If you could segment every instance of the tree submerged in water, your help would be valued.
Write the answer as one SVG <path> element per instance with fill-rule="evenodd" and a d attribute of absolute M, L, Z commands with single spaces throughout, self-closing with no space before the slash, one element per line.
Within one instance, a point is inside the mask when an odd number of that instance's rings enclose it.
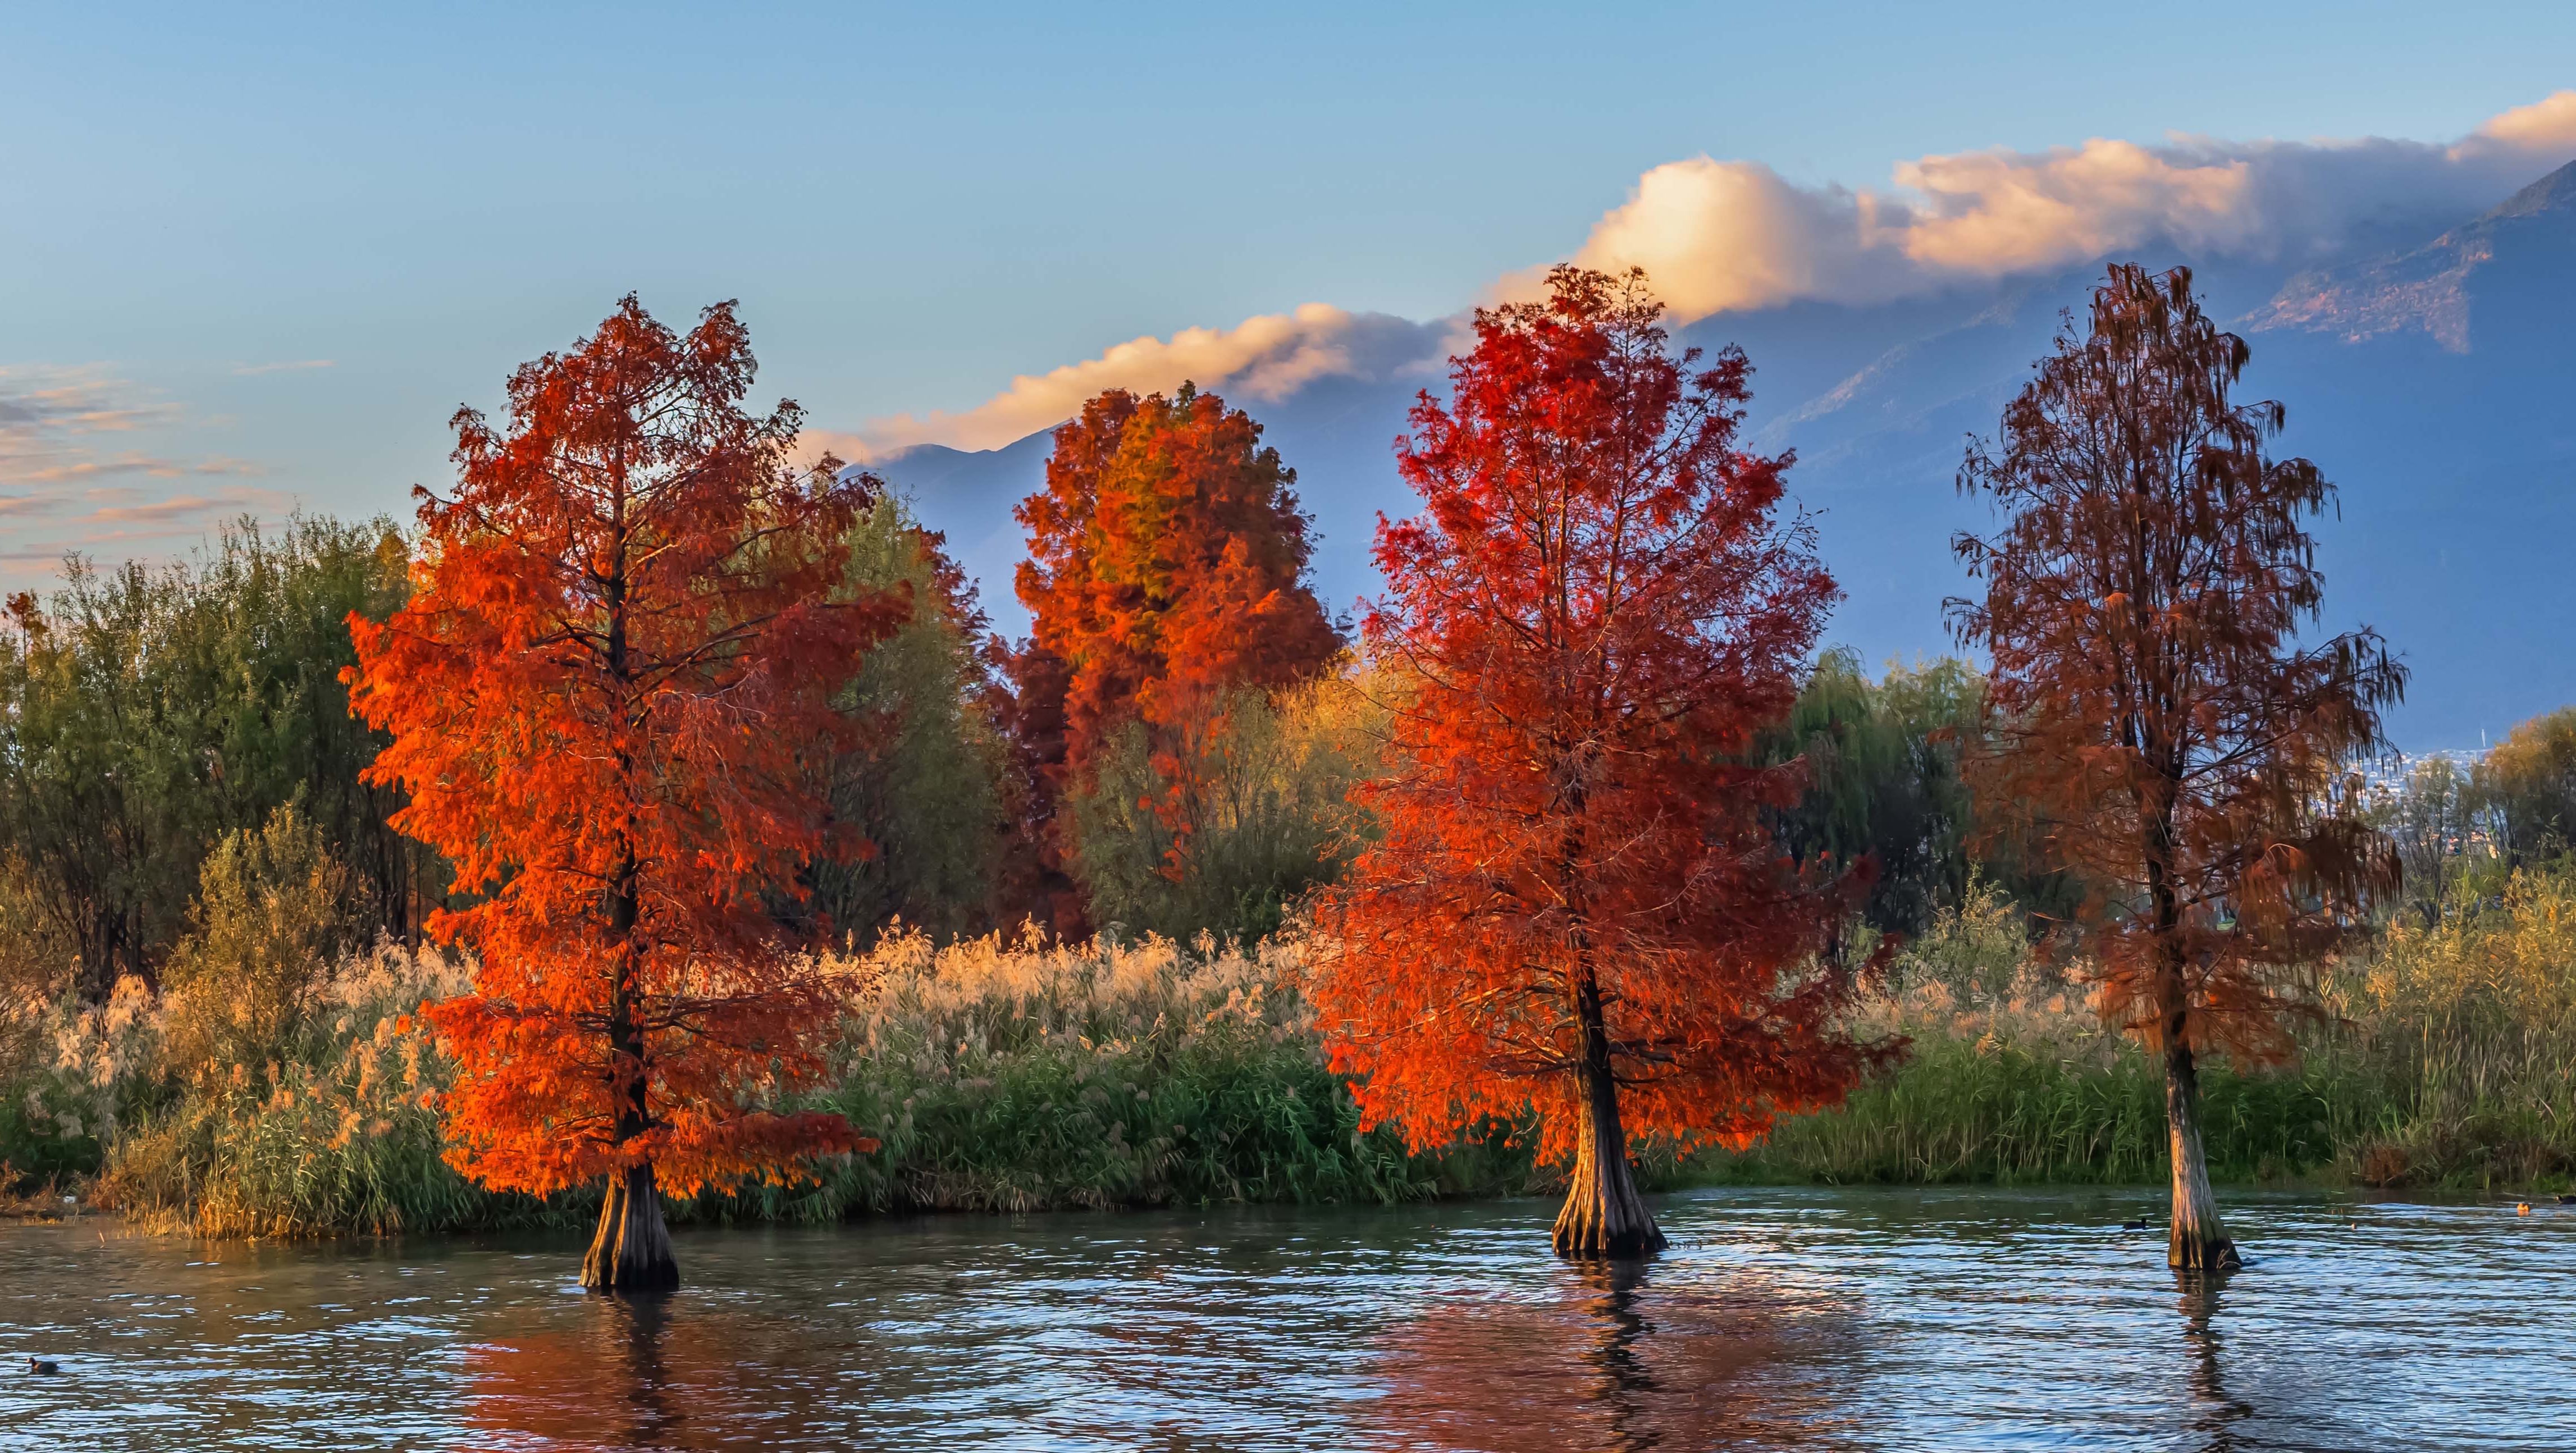
<path fill-rule="evenodd" d="M 474 991 L 427 1011 L 460 1068 L 447 1102 L 451 1164 L 491 1187 L 546 1193 L 605 1177 L 608 1191 L 582 1284 L 613 1291 L 666 1290 L 678 1280 L 658 1196 L 792 1169 L 814 1155 L 868 1147 L 839 1116 L 766 1109 L 823 1068 L 813 1038 L 836 1021 L 833 1001 L 785 941 L 770 903 L 818 856 L 859 846 L 832 839 L 813 780 L 853 728 L 832 702 L 863 656 L 908 613 L 901 591 L 852 596 L 843 586 L 847 535 L 871 488 L 836 478 L 833 460 L 801 475 L 785 464 L 800 416 L 791 403 L 760 419 L 742 411 L 755 363 L 730 303 L 710 308 L 686 337 L 657 324 L 630 296 L 589 340 L 521 368 L 510 381 L 508 433 L 460 409 L 455 497 L 420 496 L 421 551 L 411 601 L 381 626 L 354 616 L 353 708 L 394 736 L 367 779 L 411 794 L 395 825 L 446 854 L 472 906 L 434 916 L 430 931 L 478 954 Z"/>
<path fill-rule="evenodd" d="M 1990 752 L 1975 762 L 1980 807 L 2088 887 L 2079 927 L 2100 976 L 2104 1015 L 2164 1057 L 2172 1184 L 2169 1260 L 2178 1270 L 2226 1269 L 2239 1260 L 2211 1199 L 2199 1121 L 2198 1059 L 2216 1049 L 2261 1062 L 2288 1053 L 2287 1018 L 2303 1010 L 2294 971 L 2348 939 L 2399 877 L 2395 848 L 2363 819 L 2348 765 L 2384 747 L 2380 711 L 2401 697 L 2406 672 L 2367 628 L 2301 649 L 2296 634 L 2317 616 L 2323 586 L 2303 522 L 2332 502 L 2332 488 L 2308 459 L 2271 460 L 2263 447 L 2283 426 L 2281 405 L 2230 400 L 2249 350 L 2203 314 L 2186 268 L 2155 275 L 2123 263 L 2095 293 L 2088 337 L 2066 332 L 2004 415 L 2000 451 L 1972 444 L 1959 485 L 1986 494 L 2009 519 L 1995 538 L 1958 537 L 1956 552 L 1987 585 L 1984 600 L 1950 602 L 1960 638 L 1992 651 Z"/>
<path fill-rule="evenodd" d="M 1397 1124 L 1418 1149 L 1445 1143 L 1480 1120 L 1537 1114 L 1539 1156 L 1573 1171 L 1553 1242 L 1569 1258 L 1635 1257 L 1664 1245 L 1629 1166 L 1631 1135 L 1748 1145 L 1777 1117 L 1833 1105 L 1884 1052 L 1836 1029 L 1852 980 L 1814 958 L 1848 895 L 1793 870 L 1765 816 L 1796 801 L 1802 764 L 1761 765 L 1756 741 L 1785 718 L 1835 585 L 1815 560 L 1808 526 L 1776 519 L 1786 463 L 1735 448 L 1749 368 L 1741 352 L 1672 354 L 1642 277 L 1558 268 L 1546 301 L 1479 311 L 1474 352 L 1453 362 L 1452 402 L 1419 401 L 1400 465 L 1427 507 L 1417 519 L 1381 527 L 1376 553 L 1390 589 L 1364 623 L 1375 659 L 1403 682 L 1393 713 L 1390 775 L 1358 791 L 1385 826 L 1319 915 L 1331 958 L 1314 987 L 1321 1024 L 1368 1120 Z"/>

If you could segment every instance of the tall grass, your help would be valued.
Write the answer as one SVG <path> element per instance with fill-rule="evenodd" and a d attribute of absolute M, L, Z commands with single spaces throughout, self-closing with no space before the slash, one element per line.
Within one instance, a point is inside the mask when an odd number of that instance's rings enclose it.
<path fill-rule="evenodd" d="M 218 1236 L 292 1236 L 450 1229 L 535 1218 L 543 1211 L 527 1198 L 495 1196 L 469 1184 L 440 1159 L 442 1133 L 437 1103 L 452 1068 L 411 1018 L 426 1000 L 462 991 L 464 967 L 433 952 L 415 955 L 388 948 L 341 964 L 318 977 L 312 1014 L 272 1057 L 255 1063 L 202 1062 L 172 1067 L 182 1077 L 175 1096 L 136 1108 L 112 1142 L 100 1184 L 101 1197 L 143 1218 Z M 187 1025 L 202 1008 L 180 995 L 160 1011 L 163 1022 Z"/>
<path fill-rule="evenodd" d="M 868 952 L 825 961 L 847 994 L 828 1087 L 814 1098 L 880 1142 L 792 1184 L 756 1186 L 672 1205 L 674 1220 L 821 1219 L 904 1209 L 1011 1211 L 1252 1201 L 1392 1202 L 1443 1194 L 1542 1189 L 1547 1181 L 1501 1129 L 1439 1158 L 1411 1157 L 1391 1134 L 1363 1133 L 1295 992 L 1303 950 L 1294 942 L 974 940 L 944 947 L 900 928 Z M 409 1019 L 420 1003 L 463 986 L 462 964 L 385 949 L 315 976 L 298 1029 L 257 1063 L 175 1062 L 174 1047 L 238 1042 L 192 1032 L 195 986 L 156 1000 L 130 981 L 103 1007 L 23 1003 L 0 1013 L 0 1157 L 17 1185 L 97 1172 L 99 1194 L 136 1215 L 213 1234 L 279 1236 L 587 1222 L 595 1193 L 540 1200 L 472 1187 L 442 1161 L 436 1101 L 452 1069 Z M 2431 926 L 2398 925 L 2367 955 L 2317 968 L 2322 1021 L 2288 1067 L 2209 1067 L 2204 1118 L 2213 1172 L 2230 1180 L 2305 1177 L 2387 1184 L 2539 1187 L 2576 1169 L 2576 865 L 2522 873 L 2497 894 L 2456 903 Z M 2080 979 L 2027 953 L 2009 905 L 1983 889 L 1935 922 L 1859 1012 L 1859 1029 L 1910 1036 L 1914 1053 L 1834 1112 L 1784 1121 L 1766 1143 L 1743 1154 L 1645 1155 L 1649 1182 L 2155 1182 L 2165 1175 L 2161 1078 L 2134 1046 L 2101 1028 Z"/>
<path fill-rule="evenodd" d="M 2399 922 L 2369 953 L 2315 967 L 2318 1022 L 2300 1034 L 2297 1059 L 2281 1066 L 2209 1065 L 2202 1076 L 2204 1134 L 2213 1174 L 2238 1181 L 2298 1177 L 2449 1187 L 2527 1186 L 2558 1181 L 2576 1166 L 2576 864 L 2517 873 L 2499 897 L 2462 897 L 2430 928 Z M 2166 1174 L 2162 1074 L 2130 1043 L 2106 1031 L 2085 998 L 2081 966 L 2056 970 L 2024 948 L 2009 905 L 1983 888 L 1939 918 L 1859 1012 L 1862 1029 L 1910 1036 L 1914 1053 L 1831 1113 L 1788 1120 L 1752 1152 L 1704 1157 L 1693 1169 L 1723 1180 L 2149 1182 Z"/>
<path fill-rule="evenodd" d="M 942 949 L 908 931 L 837 967 L 867 991 L 857 995 L 823 1106 L 843 1114 L 881 1148 L 825 1168 L 817 1185 L 766 1189 L 734 1199 L 723 1211 L 829 1220 L 855 1211 L 915 1208 L 1007 1211 L 1241 1201 L 1398 1201 L 1431 1195 L 1436 1181 L 1391 1135 L 1360 1132 L 1350 1096 L 1321 1061 L 1303 1004 L 1281 989 L 1295 971 L 1296 947 L 1272 940 L 1248 951 L 1204 938 L 1187 947 L 1159 937 L 1068 946 L 985 938 Z"/>
<path fill-rule="evenodd" d="M 2334 1005 L 2349 1026 L 2334 1048 L 2362 1073 L 2378 1077 L 2382 1093 L 2374 1115 L 2351 1128 L 2352 1168 L 2361 1178 L 2384 1183 L 2505 1184 L 2563 1176 L 2576 1167 L 2576 856 L 2515 873 L 2497 895 L 2458 895 L 2436 924 L 2396 924 L 2375 955 L 2332 979 Z"/>
<path fill-rule="evenodd" d="M 1301 1003 L 1278 988 L 1294 970 L 1294 947 L 1102 941 L 1076 946 L 982 939 L 940 949 L 918 931 L 896 931 L 867 954 L 830 959 L 823 965 L 849 992 L 830 1085 L 812 1103 L 847 1115 L 879 1148 L 819 1165 L 799 1181 L 707 1194 L 669 1207 L 673 1220 L 818 1219 L 902 1209 L 1022 1210 L 1250 1201 L 1398 1201 L 1436 1194 L 1442 1168 L 1409 1157 L 1393 1135 L 1360 1133 L 1349 1094 L 1324 1065 Z M 118 1023 L 115 1070 L 88 1074 L 109 1039 L 74 1061 L 87 1098 L 59 1122 L 106 1146 L 99 1194 L 132 1214 L 213 1235 L 286 1236 L 445 1230 L 517 1223 L 579 1224 L 596 1210 L 595 1194 L 574 1192 L 544 1201 L 475 1188 L 442 1161 L 436 1100 L 453 1069 L 410 1019 L 423 1001 L 462 989 L 463 967 L 442 957 L 381 950 L 320 976 L 318 1009 L 281 1053 L 258 1064 L 154 1066 L 154 1054 L 194 1012 L 183 994 L 156 1006 L 131 989 Z"/>

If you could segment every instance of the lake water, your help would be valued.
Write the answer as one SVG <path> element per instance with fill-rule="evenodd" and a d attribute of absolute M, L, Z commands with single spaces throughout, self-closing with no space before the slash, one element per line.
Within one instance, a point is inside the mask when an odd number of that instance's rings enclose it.
<path fill-rule="evenodd" d="M 2226 1210 L 2250 1266 L 2213 1289 L 2183 1289 L 2163 1267 L 2161 1235 L 2118 1228 L 2154 1203 L 2149 1193 L 1763 1191 L 1691 1193 L 1658 1203 L 1674 1249 L 1636 1274 L 1570 1268 L 1546 1254 L 1551 1204 L 1508 1202 L 1386 1210 L 1320 1209 L 877 1221 L 827 1229 L 680 1232 L 685 1291 L 661 1304 L 627 1305 L 577 1292 L 579 1246 L 567 1238 L 283 1247 L 125 1235 L 110 1221 L 0 1228 L 0 1358 L 55 1357 L 62 1373 L 41 1378 L 0 1362 L 0 1448 L 702 1448 L 1663 1450 L 1746 1449 L 2442 1450 L 2576 1448 L 2576 1208 L 2230 1197 Z"/>

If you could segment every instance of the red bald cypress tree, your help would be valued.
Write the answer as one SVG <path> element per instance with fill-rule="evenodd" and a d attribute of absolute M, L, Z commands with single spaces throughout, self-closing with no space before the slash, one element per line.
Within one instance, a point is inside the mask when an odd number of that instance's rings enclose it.
<path fill-rule="evenodd" d="M 2305 522 L 2332 502 L 2333 489 L 2308 459 L 2273 460 L 2264 447 L 2285 421 L 2280 403 L 2233 400 L 2248 348 L 2205 316 L 2185 268 L 2157 275 L 2124 263 L 2095 291 L 2086 335 L 2068 329 L 2003 416 L 2000 446 L 1971 445 L 1959 482 L 2007 516 L 1994 537 L 1959 536 L 1955 550 L 1986 587 L 1983 599 L 1950 602 L 1960 638 L 1993 654 L 1986 698 L 1996 750 L 1970 758 L 1981 815 L 2087 886 L 2079 924 L 2108 1022 L 2136 1036 L 2163 1061 L 2171 1156 L 2170 1264 L 2180 1270 L 2222 1269 L 2239 1260 L 2210 1195 L 2198 1116 L 2198 1065 L 2213 1050 L 2261 1062 L 2287 1053 L 2286 1022 L 2304 1009 L 2294 971 L 2358 932 L 2374 898 L 2397 885 L 2394 847 L 2361 817 L 2348 764 L 2384 748 L 2380 712 L 2401 697 L 2406 672 L 2367 628 L 2302 647 L 2297 633 L 2317 617 L 2323 589 Z"/>
<path fill-rule="evenodd" d="M 1290 470 L 1248 415 L 1186 384 L 1172 395 L 1105 391 L 1055 433 L 1044 489 L 1016 507 L 1031 544 L 1015 584 L 1032 617 L 1031 636 L 1005 668 L 1016 688 L 1015 718 L 1042 788 L 1032 814 L 1044 823 L 1059 864 L 1072 856 L 1060 805 L 1088 786 L 1091 767 L 1114 733 L 1134 722 L 1146 728 L 1167 788 L 1157 803 L 1176 839 L 1186 844 L 1187 775 L 1202 765 L 1191 745 L 1221 738 L 1223 702 L 1233 689 L 1276 690 L 1321 674 L 1343 645 L 1305 579 L 1311 549 Z"/>
<path fill-rule="evenodd" d="M 382 625 L 350 617 L 359 663 L 348 673 L 354 709 L 394 737 L 366 777 L 410 796 L 393 823 L 446 855 L 471 906 L 433 916 L 430 932 L 477 954 L 473 992 L 427 1011 L 460 1071 L 446 1102 L 451 1164 L 489 1186 L 543 1193 L 606 1177 L 608 1196 L 582 1273 L 585 1286 L 630 1292 L 677 1284 L 658 1195 L 787 1170 L 810 1156 L 865 1145 L 839 1117 L 766 1108 L 821 1070 L 816 1038 L 836 1020 L 836 1002 L 797 960 L 765 898 L 795 892 L 800 869 L 817 856 L 859 846 L 835 839 L 823 817 L 818 770 L 852 728 L 831 704 L 869 646 L 899 625 L 909 602 L 842 591 L 847 532 L 870 491 L 823 466 L 802 475 L 785 464 L 800 418 L 792 403 L 759 418 L 742 411 L 756 365 L 732 304 L 713 306 L 685 337 L 653 321 L 630 295 L 593 336 L 512 376 L 506 432 L 469 409 L 456 414 L 458 485 L 452 498 L 420 493 L 421 550 L 409 603 Z"/>
<path fill-rule="evenodd" d="M 1634 1257 L 1663 1246 L 1629 1167 L 1631 1136 L 1749 1145 L 1778 1117 L 1835 1104 L 1882 1052 L 1837 1030 L 1851 980 L 1815 960 L 1841 896 L 1800 876 L 1777 847 L 1765 813 L 1797 800 L 1802 765 L 1759 766 L 1756 738 L 1785 719 L 1835 586 L 1813 556 L 1810 527 L 1778 518 L 1787 461 L 1736 447 L 1749 370 L 1742 353 L 1673 352 L 1643 278 L 1559 267 L 1544 301 L 1478 311 L 1474 352 L 1452 361 L 1452 401 L 1421 397 L 1400 462 L 1425 511 L 1379 530 L 1377 553 L 1389 590 L 1364 621 L 1369 649 L 1408 686 L 1394 713 L 1391 775 L 1361 790 L 1385 828 L 1327 900 L 1317 925 L 1328 956 L 1311 989 L 1337 1069 L 1353 1074 L 1365 1119 L 1399 1126 L 1417 1148 L 1441 1145 L 1481 1119 L 1537 1113 L 1541 1158 L 1573 1168 L 1554 1246 L 1566 1257 Z"/>

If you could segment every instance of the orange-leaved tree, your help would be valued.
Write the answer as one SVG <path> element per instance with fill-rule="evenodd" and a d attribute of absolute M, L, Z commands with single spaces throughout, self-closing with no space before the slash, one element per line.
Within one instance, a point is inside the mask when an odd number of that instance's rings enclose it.
<path fill-rule="evenodd" d="M 2212 1049 L 2263 1061 L 2287 1053 L 2286 1018 L 2303 1008 L 2296 971 L 2354 934 L 2398 874 L 2394 847 L 2361 816 L 2349 765 L 2382 747 L 2381 711 L 2400 697 L 2406 673 L 2369 629 L 2302 645 L 2298 633 L 2318 615 L 2322 586 L 2305 521 L 2331 503 L 2332 488 L 2308 459 L 2271 459 L 2264 447 L 2284 424 L 2279 403 L 2233 401 L 2247 346 L 2206 318 L 2184 268 L 2160 274 L 2122 263 L 2095 292 L 2086 336 L 2067 329 L 2003 416 L 2000 447 L 1971 444 L 1960 488 L 1985 495 L 2008 517 L 1995 537 L 1959 536 L 1955 547 L 1986 594 L 1950 603 L 1961 639 L 1991 651 L 1989 750 L 1970 759 L 1981 813 L 2075 876 L 2089 892 L 2079 922 L 2105 1016 L 2163 1058 L 2171 1160 L 2170 1264 L 2179 1269 L 2221 1269 L 2238 1261 L 2211 1200 L 2198 1121 L 2197 1062 Z"/>
<path fill-rule="evenodd" d="M 1305 579 L 1311 549 L 1290 470 L 1248 415 L 1187 384 L 1171 395 L 1105 391 L 1055 433 L 1044 489 L 1016 507 L 1030 540 L 1030 557 L 1017 570 L 1017 593 L 1032 615 L 1031 636 L 1008 666 L 1019 693 L 1018 715 L 1045 737 L 1039 762 L 1046 812 L 1087 787 L 1091 768 L 1116 732 L 1134 723 L 1148 731 L 1162 787 L 1155 804 L 1173 835 L 1176 872 L 1188 849 L 1193 781 L 1222 737 L 1227 694 L 1237 689 L 1274 690 L 1320 675 L 1343 645 Z M 1059 855 L 1071 845 L 1059 816 L 1052 823 Z"/>
<path fill-rule="evenodd" d="M 1558 267 L 1544 300 L 1478 311 L 1474 351 L 1453 361 L 1450 403 L 1421 396 L 1399 463 L 1426 506 L 1414 520 L 1380 527 L 1376 554 L 1389 586 L 1363 623 L 1375 659 L 1407 682 L 1393 713 L 1392 774 L 1360 789 L 1385 825 L 1317 915 L 1321 961 L 1311 991 L 1338 1070 L 1356 1075 L 1361 1112 L 1427 1149 L 1486 1119 L 1538 1115 L 1538 1154 L 1573 1171 L 1553 1242 L 1567 1257 L 1634 1257 L 1664 1244 L 1630 1171 L 1630 1136 L 1748 1145 L 1777 1117 L 1834 1104 L 1889 1047 L 1858 1043 L 1835 1026 L 1852 993 L 1849 976 L 1815 959 L 1847 884 L 1804 879 L 1778 849 L 1765 813 L 1796 801 L 1803 767 L 1760 765 L 1756 737 L 1785 718 L 1835 585 L 1813 556 L 1811 527 L 1778 517 L 1787 463 L 1736 447 L 1749 366 L 1733 348 L 1710 360 L 1671 348 L 1643 276 Z"/>
<path fill-rule="evenodd" d="M 509 382 L 506 432 L 468 408 L 456 414 L 458 486 L 447 499 L 419 490 L 421 538 L 411 601 L 381 626 L 354 617 L 353 707 L 393 736 L 368 779 L 410 794 L 395 824 L 446 854 L 471 905 L 433 918 L 432 933 L 477 953 L 474 992 L 427 1011 L 460 1068 L 446 1102 L 453 1165 L 489 1186 L 546 1193 L 606 1176 L 607 1201 L 582 1274 L 585 1286 L 629 1291 L 677 1284 L 658 1194 L 790 1170 L 809 1157 L 863 1144 L 838 1117 L 772 1108 L 821 1067 L 814 1036 L 835 1022 L 835 1003 L 785 941 L 773 905 L 817 855 L 839 851 L 822 813 L 817 769 L 850 727 L 831 702 L 868 647 L 898 625 L 907 602 L 891 592 L 853 600 L 843 586 L 844 538 L 870 486 L 787 465 L 800 416 L 791 402 L 760 418 L 743 410 L 756 365 L 731 303 L 710 307 L 685 337 L 654 321 L 630 295 L 589 339 L 520 368 Z"/>

